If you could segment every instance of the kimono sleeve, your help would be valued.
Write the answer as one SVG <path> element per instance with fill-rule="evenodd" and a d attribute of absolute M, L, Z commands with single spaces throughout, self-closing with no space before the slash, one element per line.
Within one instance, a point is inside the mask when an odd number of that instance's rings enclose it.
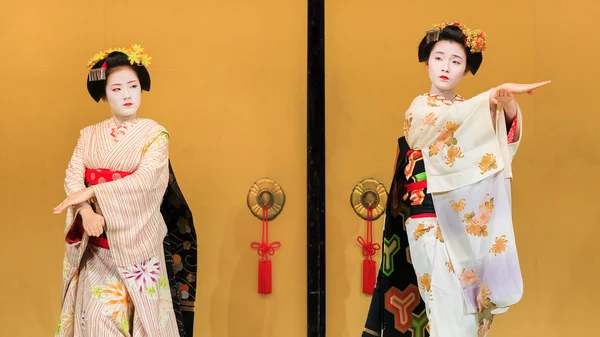
<path fill-rule="evenodd" d="M 517 113 L 512 121 L 507 119 L 503 109 L 498 109 L 497 114 L 496 126 L 498 143 L 500 146 L 502 156 L 502 160 L 507 164 L 505 168 L 505 175 L 508 177 L 512 177 L 512 169 L 511 164 L 517 152 L 523 133 L 523 118 L 520 106 L 517 103 Z"/>
<path fill-rule="evenodd" d="M 517 103 L 517 113 L 507 133 L 508 149 L 511 160 L 515 156 L 521 140 L 523 135 L 523 119 L 520 107 L 519 107 Z"/>
<path fill-rule="evenodd" d="M 443 127 L 423 153 L 423 157 L 427 174 L 427 187 L 429 193 L 442 193 L 474 183 L 498 172 L 504 168 L 498 136 L 494 126 L 495 120 L 490 108 L 489 100 L 490 90 L 465 101 L 452 104 L 438 122 Z M 506 134 L 504 134 L 504 143 L 506 143 Z"/>
<path fill-rule="evenodd" d="M 138 169 L 132 174 L 120 179 L 93 186 L 97 202 L 104 218 L 106 231 L 111 248 L 117 251 L 120 256 L 130 261 L 116 261 L 120 263 L 135 263 L 151 256 L 156 252 L 166 233 L 166 227 L 160 211 L 160 207 L 169 179 L 168 153 L 169 135 L 165 130 L 161 130 L 148 138 L 148 145 L 142 149 L 142 158 Z"/>
<path fill-rule="evenodd" d="M 76 146 L 74 150 L 66 170 L 64 185 L 65 191 L 68 196 L 80 191 L 86 188 L 85 183 L 85 163 L 84 156 L 85 152 L 84 145 L 84 136 L 83 131 L 80 131 L 80 135 Z M 84 205 L 89 205 L 89 202 L 85 202 L 68 208 L 67 213 L 65 236 L 73 228 L 74 222 L 78 217 L 79 212 Z"/>
<path fill-rule="evenodd" d="M 82 190 L 86 188 L 85 181 L 85 171 L 86 171 L 84 155 L 84 147 L 83 132 L 80 132 L 77 144 L 74 150 L 66 170 L 64 186 L 67 196 L 71 195 Z"/>

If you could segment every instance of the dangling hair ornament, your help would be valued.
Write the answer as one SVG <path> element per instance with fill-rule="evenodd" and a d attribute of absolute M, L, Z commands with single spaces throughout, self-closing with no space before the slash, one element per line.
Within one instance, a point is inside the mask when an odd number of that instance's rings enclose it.
<path fill-rule="evenodd" d="M 486 39 L 487 35 L 483 32 L 479 30 L 473 30 L 469 29 L 463 25 L 458 22 L 453 22 L 451 23 L 443 23 L 434 25 L 432 30 L 428 30 L 426 33 L 426 42 L 428 43 L 438 41 L 441 32 L 445 27 L 450 26 L 455 26 L 461 29 L 465 37 L 464 45 L 469 48 L 471 53 L 479 53 L 483 52 L 486 48 Z"/>
<path fill-rule="evenodd" d="M 106 61 L 104 61 L 103 65 L 99 68 L 90 70 L 88 76 L 88 80 L 91 81 L 96 81 L 105 80 L 106 78 L 106 71 L 107 67 L 106 65 Z"/>
<path fill-rule="evenodd" d="M 88 63 L 88 67 L 91 67 L 103 60 L 105 61 L 100 68 L 90 69 L 88 77 L 88 81 L 98 81 L 106 79 L 106 69 L 107 71 L 106 59 L 109 54 L 113 52 L 121 52 L 128 56 L 131 65 L 136 64 L 139 66 L 148 66 L 152 57 L 148 56 L 147 52 L 141 46 L 136 44 L 131 46 L 127 49 L 123 48 L 111 49 L 95 54 Z"/>
<path fill-rule="evenodd" d="M 439 35 L 440 37 L 441 30 L 437 29 L 433 29 L 435 30 L 428 30 L 426 33 L 426 43 L 428 44 L 432 42 L 437 42 L 439 39 Z"/>

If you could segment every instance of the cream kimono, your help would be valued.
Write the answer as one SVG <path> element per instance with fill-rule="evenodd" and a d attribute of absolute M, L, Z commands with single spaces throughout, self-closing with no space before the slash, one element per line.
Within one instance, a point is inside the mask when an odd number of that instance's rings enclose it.
<path fill-rule="evenodd" d="M 110 119 L 83 129 L 66 173 L 65 187 L 68 195 L 85 188 L 87 183 L 93 185 L 95 197 L 90 201 L 97 213 L 104 216 L 106 239 L 88 237 L 81 229 L 81 220 L 78 207 L 72 207 L 68 210 L 66 231 L 67 241 L 64 261 L 61 321 L 57 330 L 57 336 L 134 336 L 171 337 L 179 335 L 174 314 L 163 249 L 163 240 L 168 230 L 159 209 L 169 179 L 168 156 L 168 134 L 165 129 L 152 120 L 138 119 L 118 126 Z M 97 243 L 102 239 L 109 247 Z"/>
<path fill-rule="evenodd" d="M 450 101 L 440 96 L 426 94 L 417 97 L 406 112 L 405 137 L 411 150 L 420 150 L 426 173 L 426 192 L 431 194 L 436 213 L 429 217 L 411 217 L 406 222 L 413 265 L 418 279 L 421 296 L 426 303 L 431 336 L 485 336 L 491 324 L 493 315 L 504 312 L 521 299 L 523 287 L 512 221 L 510 183 L 512 178 L 511 163 L 520 141 L 508 144 L 506 122 L 502 111 L 497 112 L 495 121 L 491 117 L 489 103 L 490 90 L 468 100 L 463 100 L 459 95 Z M 414 191 L 410 193 L 414 205 L 419 196 Z M 517 121 L 521 130 L 522 115 L 518 109 Z"/>

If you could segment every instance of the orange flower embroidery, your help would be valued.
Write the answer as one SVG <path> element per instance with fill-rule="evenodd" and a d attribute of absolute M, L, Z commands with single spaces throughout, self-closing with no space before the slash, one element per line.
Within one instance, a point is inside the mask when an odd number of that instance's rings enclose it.
<path fill-rule="evenodd" d="M 456 123 L 452 122 L 447 122 L 438 136 L 437 139 L 438 142 L 444 143 L 449 146 L 452 145 L 456 145 L 457 141 L 454 137 L 455 132 L 456 132 L 460 125 Z"/>
<path fill-rule="evenodd" d="M 427 114 L 421 124 L 420 130 L 422 130 L 427 126 L 435 126 L 436 122 L 437 122 L 437 118 L 434 112 L 431 112 Z"/>
<path fill-rule="evenodd" d="M 409 118 L 405 119 L 403 128 L 404 136 L 408 138 L 408 135 L 410 131 L 412 124 L 412 120 L 414 119 L 410 116 L 413 114 L 409 114 Z"/>
<path fill-rule="evenodd" d="M 92 287 L 93 296 L 99 300 L 104 305 L 103 312 L 106 315 L 110 316 L 114 322 L 118 324 L 120 329 L 124 332 L 126 336 L 129 336 L 129 329 L 133 312 L 133 303 L 125 286 L 117 278 L 113 277 L 106 281 L 105 285 Z"/>
<path fill-rule="evenodd" d="M 489 154 L 489 153 L 482 157 L 481 163 L 480 161 L 479 166 L 481 173 L 482 174 L 497 168 L 497 164 L 495 155 L 493 154 Z"/>
<path fill-rule="evenodd" d="M 454 270 L 453 265 L 451 261 L 449 261 L 445 263 L 448 268 L 448 271 L 452 273 L 454 273 Z"/>
<path fill-rule="evenodd" d="M 487 229 L 487 225 L 483 225 L 479 223 L 477 219 L 476 220 L 475 212 L 472 212 L 464 214 L 462 222 L 463 222 L 467 223 L 466 228 L 467 233 L 471 234 L 472 235 L 480 237 L 481 236 L 487 236 L 488 234 Z"/>
<path fill-rule="evenodd" d="M 440 242 L 444 243 L 444 241 L 441 230 L 439 224 L 436 229 L 436 240 L 437 238 Z"/>
<path fill-rule="evenodd" d="M 456 131 L 457 131 L 460 126 L 460 125 L 454 122 L 447 122 L 444 127 L 444 131 L 445 131 L 452 134 L 453 136 Z"/>
<path fill-rule="evenodd" d="M 425 291 L 429 292 L 431 289 L 431 277 L 429 274 L 425 273 L 423 276 L 419 276 L 418 279 L 419 287 Z"/>
<path fill-rule="evenodd" d="M 479 208 L 479 216 L 474 211 L 464 214 L 462 222 L 466 223 L 466 231 L 470 234 L 476 236 L 488 236 L 487 225 L 491 219 L 492 214 L 494 206 L 494 199 L 493 197 L 488 200 L 484 199 L 482 203 Z M 491 196 L 486 194 L 485 199 Z"/>
<path fill-rule="evenodd" d="M 494 206 L 494 198 L 492 198 L 488 201 L 487 202 L 484 198 L 484 201 L 480 206 L 479 210 L 480 214 L 478 222 L 484 225 L 487 225 L 491 219 L 492 213 Z M 489 194 L 486 194 L 486 197 L 489 197 Z"/>
<path fill-rule="evenodd" d="M 440 142 L 437 142 L 430 146 L 429 147 L 429 156 L 432 156 L 437 155 L 443 146 L 444 144 Z"/>
<path fill-rule="evenodd" d="M 482 312 L 484 308 L 491 309 L 495 309 L 496 305 L 492 302 L 491 301 L 489 297 L 491 294 L 486 284 L 484 283 L 477 297 L 478 307 L 478 312 Z"/>
<path fill-rule="evenodd" d="M 437 155 L 444 145 L 451 146 L 455 145 L 458 143 L 456 138 L 454 138 L 454 134 L 458 129 L 460 125 L 456 123 L 452 122 L 446 122 L 443 128 L 440 132 L 437 138 L 435 143 L 429 146 L 429 156 Z"/>
<path fill-rule="evenodd" d="M 508 242 L 508 240 L 506 240 L 506 235 L 503 235 L 499 237 L 496 237 L 495 242 L 492 246 L 492 248 L 488 251 L 496 256 L 506 251 L 506 246 Z"/>
<path fill-rule="evenodd" d="M 487 202 L 484 198 L 484 202 L 480 205 L 480 212 L 490 212 L 493 210 L 494 206 L 494 199 L 493 197 L 488 201 Z M 491 196 L 490 195 L 489 193 L 485 195 L 486 198 Z"/>
<path fill-rule="evenodd" d="M 464 156 L 459 147 L 455 146 L 450 146 L 448 150 L 446 157 L 445 155 L 446 163 L 446 164 L 450 166 L 451 168 L 454 164 L 456 159 L 460 158 L 464 158 Z"/>
<path fill-rule="evenodd" d="M 421 236 L 427 232 L 428 232 L 434 227 L 431 225 L 427 228 L 423 225 L 425 224 L 419 223 L 413 234 L 415 238 L 415 240 L 418 240 Z"/>
<path fill-rule="evenodd" d="M 466 288 L 472 285 L 477 285 L 481 283 L 477 274 L 474 270 L 468 271 L 467 272 L 464 268 L 460 275 L 459 279 L 461 284 L 463 288 Z"/>
<path fill-rule="evenodd" d="M 487 225 L 491 219 L 491 212 L 484 212 L 486 213 L 481 213 L 479 216 L 478 223 L 482 225 Z"/>
<path fill-rule="evenodd" d="M 462 198 L 457 202 L 451 199 L 450 203 L 455 212 L 458 213 L 464 210 L 465 206 L 465 200 L 466 199 Z"/>

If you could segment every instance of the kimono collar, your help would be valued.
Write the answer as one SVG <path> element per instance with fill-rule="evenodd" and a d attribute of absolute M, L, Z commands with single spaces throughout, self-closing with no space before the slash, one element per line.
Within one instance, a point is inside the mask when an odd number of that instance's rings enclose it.
<path fill-rule="evenodd" d="M 135 118 L 124 122 L 119 125 L 117 123 L 116 119 L 113 117 L 111 117 L 108 122 L 108 124 L 109 128 L 113 129 L 114 128 L 123 128 L 128 129 L 132 126 L 136 124 L 138 120 L 138 118 Z"/>
<path fill-rule="evenodd" d="M 435 101 L 441 102 L 447 105 L 451 105 L 456 102 L 460 102 L 464 101 L 463 97 L 459 95 L 455 95 L 453 99 L 451 100 L 446 99 L 444 96 L 438 94 L 424 93 L 426 94 L 422 94 L 427 97 L 429 101 L 437 102 Z"/>
<path fill-rule="evenodd" d="M 131 120 L 126 121 L 119 125 L 118 126 L 114 116 L 108 120 L 108 130 L 110 131 L 110 135 L 116 143 L 123 138 L 128 131 L 132 129 L 132 128 L 137 122 L 139 118 L 135 118 Z"/>

